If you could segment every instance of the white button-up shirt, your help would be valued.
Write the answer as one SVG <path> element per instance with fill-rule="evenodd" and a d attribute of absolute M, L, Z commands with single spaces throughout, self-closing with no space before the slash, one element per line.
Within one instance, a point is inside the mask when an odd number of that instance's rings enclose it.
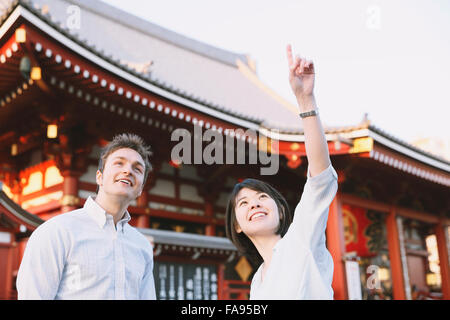
<path fill-rule="evenodd" d="M 127 211 L 123 218 L 117 224 L 117 230 L 111 215 L 107 213 L 89 196 L 83 208 L 59 215 L 46 221 L 33 232 L 27 244 L 17 277 L 18 299 L 156 299 L 153 274 L 153 251 L 150 243 L 141 233 L 127 223 L 131 217 Z"/>
<path fill-rule="evenodd" d="M 325 231 L 327 223 L 329 207 L 337 192 L 337 173 L 331 165 L 316 177 L 311 177 L 308 169 L 308 176 L 301 199 L 295 210 L 293 221 L 284 237 L 278 241 L 273 250 L 273 255 L 269 266 L 262 282 L 262 272 L 263 264 L 259 267 L 252 280 L 250 295 L 250 299 L 254 300 L 271 299 L 307 299 L 311 300 L 320 299 L 333 299 L 333 290 L 331 286 L 333 275 L 333 261 L 331 255 L 326 247 Z"/>

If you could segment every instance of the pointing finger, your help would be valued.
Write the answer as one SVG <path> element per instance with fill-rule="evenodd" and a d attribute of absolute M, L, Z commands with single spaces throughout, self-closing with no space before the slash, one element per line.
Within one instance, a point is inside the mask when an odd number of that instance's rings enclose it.
<path fill-rule="evenodd" d="M 288 44 L 286 50 L 287 56 L 289 67 L 291 67 L 294 62 L 292 52 L 292 48 L 291 44 Z"/>

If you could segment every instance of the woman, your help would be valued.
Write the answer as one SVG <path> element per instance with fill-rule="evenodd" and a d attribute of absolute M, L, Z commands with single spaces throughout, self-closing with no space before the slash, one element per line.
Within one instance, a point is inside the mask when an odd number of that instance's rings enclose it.
<path fill-rule="evenodd" d="M 333 262 L 330 254 L 325 245 L 325 231 L 329 207 L 337 191 L 337 175 L 331 164 L 324 132 L 318 114 L 313 92 L 314 86 L 314 66 L 312 62 L 297 56 L 293 57 L 291 46 L 287 45 L 287 54 L 289 69 L 289 82 L 297 100 L 304 132 L 308 166 L 307 179 L 300 202 L 297 206 L 293 217 L 283 196 L 268 184 L 254 179 L 247 179 L 235 186 L 229 199 L 226 215 L 226 234 L 242 254 L 261 264 L 254 276 L 251 284 L 250 299 L 333 299 L 333 291 L 331 285 L 333 274 Z"/>

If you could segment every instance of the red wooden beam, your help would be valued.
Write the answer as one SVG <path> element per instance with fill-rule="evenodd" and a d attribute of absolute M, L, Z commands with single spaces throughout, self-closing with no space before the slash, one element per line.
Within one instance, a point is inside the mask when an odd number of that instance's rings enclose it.
<path fill-rule="evenodd" d="M 367 209 L 375 210 L 381 212 L 388 213 L 390 209 L 390 205 L 378 202 L 373 200 L 365 199 L 349 194 L 340 194 L 341 196 L 341 201 L 344 203 L 356 206 Z"/>
<path fill-rule="evenodd" d="M 34 206 L 26 209 L 27 211 L 40 217 L 40 218 L 44 218 L 40 215 L 48 213 L 59 212 L 61 208 L 61 204 L 60 201 L 56 200 L 52 200 L 44 204 L 38 206 Z"/>
<path fill-rule="evenodd" d="M 396 213 L 401 216 L 412 219 L 428 223 L 435 224 L 440 222 L 439 217 L 435 215 L 426 212 L 416 211 L 411 209 L 403 208 L 396 207 Z"/>
<path fill-rule="evenodd" d="M 44 188 L 40 190 L 26 195 L 22 195 L 21 198 L 21 202 L 22 202 L 36 198 L 42 196 L 46 196 L 44 195 L 56 192 L 64 190 L 63 189 L 63 183 L 58 183 L 58 184 L 45 188 Z"/>
<path fill-rule="evenodd" d="M 162 218 L 171 219 L 175 221 L 181 221 L 198 223 L 205 224 L 220 225 L 224 225 L 224 221 L 210 217 L 196 215 L 192 215 L 175 212 L 168 211 L 164 210 L 152 209 L 135 207 L 129 207 L 130 214 L 143 214 L 147 215 L 151 217 L 158 217 Z"/>
<path fill-rule="evenodd" d="M 391 210 L 391 205 L 384 203 L 378 202 L 373 200 L 365 199 L 353 195 L 347 194 L 341 194 L 342 202 L 353 205 L 368 209 L 375 210 L 380 212 L 389 213 Z M 418 211 L 406 208 L 396 207 L 396 214 L 404 217 L 409 218 L 420 221 L 434 224 L 438 223 L 440 218 L 437 216 L 428 212 L 422 211 Z"/>

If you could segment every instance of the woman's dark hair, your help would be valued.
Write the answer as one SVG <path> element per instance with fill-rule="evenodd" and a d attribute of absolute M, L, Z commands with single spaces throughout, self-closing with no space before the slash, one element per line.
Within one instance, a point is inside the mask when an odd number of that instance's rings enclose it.
<path fill-rule="evenodd" d="M 285 199 L 277 190 L 267 183 L 256 179 L 247 179 L 235 185 L 229 197 L 226 213 L 226 235 L 236 247 L 240 253 L 246 256 L 246 257 L 257 265 L 260 265 L 263 261 L 261 256 L 249 238 L 242 232 L 238 233 L 235 227 L 237 223 L 235 211 L 236 199 L 237 195 L 244 187 L 259 192 L 264 192 L 274 200 L 278 208 L 278 211 L 280 215 L 280 223 L 279 228 L 276 233 L 283 237 L 286 233 L 292 221 L 293 216 Z"/>

